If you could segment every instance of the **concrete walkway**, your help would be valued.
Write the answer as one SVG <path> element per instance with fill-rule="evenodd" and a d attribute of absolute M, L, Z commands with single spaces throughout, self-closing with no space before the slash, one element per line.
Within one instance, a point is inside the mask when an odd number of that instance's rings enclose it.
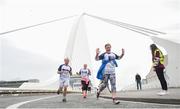
<path fill-rule="evenodd" d="M 161 96 L 157 95 L 157 93 L 161 90 L 159 89 L 152 89 L 137 91 L 123 91 L 117 92 L 117 98 L 120 100 L 134 101 L 139 102 L 147 102 L 152 103 L 169 104 L 175 104 L 180 105 L 180 88 L 170 88 L 167 95 Z M 106 98 L 111 99 L 111 95 L 110 93 L 106 94 L 101 93 L 103 94 L 99 95 L 104 98 Z"/>

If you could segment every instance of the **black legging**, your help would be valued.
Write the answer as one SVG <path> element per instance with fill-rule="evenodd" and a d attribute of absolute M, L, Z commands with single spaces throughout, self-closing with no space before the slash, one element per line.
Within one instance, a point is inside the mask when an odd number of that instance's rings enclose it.
<path fill-rule="evenodd" d="M 156 73 L 158 77 L 159 81 L 160 79 L 161 86 L 163 90 L 167 90 L 167 83 L 164 76 L 164 71 L 163 73 L 164 68 L 156 68 Z"/>
<path fill-rule="evenodd" d="M 141 84 L 141 80 L 137 80 L 137 90 L 142 90 Z"/>
<path fill-rule="evenodd" d="M 89 83 L 89 81 L 87 85 L 86 82 L 87 81 L 81 81 L 82 87 L 82 91 L 85 91 L 83 90 L 87 91 L 88 89 Z"/>

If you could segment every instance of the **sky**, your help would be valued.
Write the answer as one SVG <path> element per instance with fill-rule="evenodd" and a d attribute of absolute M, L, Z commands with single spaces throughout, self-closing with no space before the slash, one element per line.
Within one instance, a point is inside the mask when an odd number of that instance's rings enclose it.
<path fill-rule="evenodd" d="M 122 0 L 85 0 L 75 0 L 77 1 L 69 0 L 45 0 L 47 1 L 41 0 L 14 0 L 16 1 L 8 0 L 1 0 L 0 4 L 1 12 L 0 16 L 2 16 L 0 21 L 1 27 L 0 31 L 2 32 L 17 28 L 26 26 L 49 20 L 77 14 L 78 15 L 84 12 L 97 15 L 108 18 L 113 19 L 124 22 L 127 22 L 131 24 L 138 25 L 167 32 L 170 34 L 161 37 L 165 38 L 178 42 L 179 42 L 179 37 L 178 39 L 180 25 L 179 21 L 180 15 L 179 16 L 180 6 L 179 0 Z"/>
<path fill-rule="evenodd" d="M 72 30 L 72 27 L 77 20 L 78 16 L 85 12 L 94 15 L 127 23 L 161 31 L 166 33 L 168 35 L 158 36 L 175 42 L 180 44 L 180 38 L 178 37 L 180 33 L 180 0 L 0 0 L 0 33 L 18 28 L 27 26 L 43 22 L 65 17 L 74 15 L 78 15 L 72 18 L 57 22 L 12 33 L 6 34 L 4 38 L 0 38 L 1 44 L 4 48 L 0 56 L 8 56 L 4 60 L 1 58 L 1 65 L 5 65 L 6 67 L 4 71 L 9 72 L 10 76 L 3 73 L 0 74 L 0 79 L 12 80 L 17 78 L 22 79 L 35 78 L 37 77 L 42 79 L 42 81 L 46 80 L 52 72 L 56 72 L 58 65 L 63 62 L 64 54 L 69 35 Z M 116 53 L 120 53 L 121 48 L 125 48 L 127 52 L 125 59 L 120 62 L 120 67 L 116 70 L 120 71 L 121 69 L 121 74 L 118 74 L 120 82 L 125 86 L 126 85 L 134 82 L 134 74 L 140 71 L 142 75 L 145 79 L 150 64 L 149 60 L 150 60 L 149 52 L 137 56 L 136 53 L 137 52 L 134 48 L 133 44 L 140 49 L 144 50 L 148 50 L 148 45 L 153 42 L 148 38 L 143 36 L 136 33 L 130 32 L 121 28 L 113 26 L 89 17 L 84 17 L 84 21 L 85 23 L 91 58 L 93 64 L 92 69 L 95 73 L 97 69 L 96 66 L 100 65 L 100 62 L 94 62 L 94 50 L 98 47 L 100 48 L 102 53 L 104 50 L 104 44 L 108 42 L 112 42 L 113 49 Z M 16 56 L 27 58 L 33 58 L 26 61 L 27 66 L 34 66 L 29 68 L 36 69 L 35 64 L 37 59 L 42 70 L 34 70 L 32 78 L 29 71 L 29 75 L 21 73 L 23 75 L 18 77 L 11 76 L 12 71 L 7 68 L 8 65 L 14 68 L 17 66 L 12 66 L 20 61 L 16 60 Z M 44 72 L 48 69 L 44 69 L 47 65 L 40 65 L 42 60 L 48 63 L 52 63 L 49 71 L 45 72 L 48 74 L 42 77 L 42 71 Z M 10 58 L 15 60 L 13 64 L 8 63 Z M 14 51 L 16 49 L 26 55 L 19 54 Z M 14 57 L 7 55 L 5 55 L 9 53 L 15 53 Z M 147 66 L 142 67 L 142 63 L 146 62 Z M 136 72 L 129 73 L 136 68 Z M 129 62 L 129 60 L 134 62 L 131 65 Z M 13 73 L 15 74 L 20 73 L 18 71 Z M 23 64 L 26 62 L 21 62 L 18 64 Z M 127 83 L 128 79 L 131 79 L 131 81 Z M 52 74 L 52 77 L 58 75 Z M 147 55 L 144 59 L 143 55 Z M 23 69 L 24 72 L 27 69 Z M 36 58 L 41 57 L 43 58 Z M 130 77 L 127 76 L 131 75 Z"/>

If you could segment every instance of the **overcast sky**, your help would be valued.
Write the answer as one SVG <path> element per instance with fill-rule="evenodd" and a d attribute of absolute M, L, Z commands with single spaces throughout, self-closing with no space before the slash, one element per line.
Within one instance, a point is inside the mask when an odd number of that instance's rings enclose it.
<path fill-rule="evenodd" d="M 177 41 L 177 34 L 179 33 L 180 23 L 179 19 L 180 19 L 179 13 L 180 13 L 180 0 L 12 0 L 1 0 L 0 3 L 1 21 L 0 19 L 1 28 L 0 30 L 1 32 L 24 26 L 49 20 L 62 17 L 76 14 L 80 14 L 85 12 L 113 19 L 126 22 L 137 25 L 144 26 L 150 28 L 161 30 L 172 34 L 171 37 L 172 40 Z M 168 37 L 170 36 L 165 36 Z"/>

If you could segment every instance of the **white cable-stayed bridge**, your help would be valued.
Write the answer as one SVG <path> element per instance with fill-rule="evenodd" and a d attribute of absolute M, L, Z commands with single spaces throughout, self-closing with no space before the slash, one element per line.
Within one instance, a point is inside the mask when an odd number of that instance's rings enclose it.
<path fill-rule="evenodd" d="M 92 84 L 96 86 L 97 85 L 96 74 L 98 68 L 97 66 L 97 62 L 94 62 L 94 54 L 95 46 L 99 46 L 100 44 L 104 44 L 109 42 L 115 45 L 114 48 L 117 48 L 117 45 L 120 45 L 119 51 L 120 53 L 121 46 L 128 45 L 132 45 L 131 47 L 127 47 L 127 55 L 126 61 L 124 66 L 121 62 L 122 68 L 119 69 L 122 70 L 121 73 L 117 75 L 119 76 L 118 83 L 120 80 L 121 84 L 119 89 L 121 89 L 128 86 L 135 82 L 132 79 L 128 82 L 124 81 L 123 78 L 128 80 L 134 78 L 134 76 L 137 72 L 143 75 L 144 78 L 150 71 L 150 66 L 149 68 L 150 61 L 148 61 L 150 57 L 146 52 L 145 57 L 140 56 L 144 62 L 148 65 L 143 65 L 143 63 L 136 60 L 130 59 L 137 56 L 129 55 L 128 52 L 131 53 L 133 52 L 132 48 L 136 41 L 133 37 L 145 38 L 144 40 L 148 40 L 152 42 L 158 43 L 157 40 L 165 41 L 163 39 L 159 39 L 157 36 L 166 35 L 166 33 L 159 31 L 147 28 L 126 23 L 114 20 L 93 15 L 86 13 L 82 13 L 84 14 L 70 16 L 57 19 L 44 22 L 41 23 L 15 29 L 0 33 L 1 46 L 13 37 L 17 37 L 15 34 L 19 35 L 20 32 L 27 31 L 32 29 L 37 29 L 42 28 L 46 25 L 54 24 L 60 22 L 65 22 L 68 20 L 73 19 L 73 23 L 71 28 L 68 33 L 65 34 L 69 36 L 58 36 L 61 37 L 66 37 L 64 41 L 59 41 L 59 47 L 53 48 L 53 45 L 50 49 L 57 49 L 57 51 L 62 51 L 60 58 L 67 57 L 71 59 L 70 64 L 73 68 L 73 72 L 76 73 L 81 68 L 84 63 L 87 63 L 93 72 L 92 78 Z M 47 77 L 39 84 L 30 84 L 26 83 L 22 85 L 22 87 L 29 88 L 56 88 L 58 84 L 57 79 L 58 76 L 55 73 L 57 65 L 53 67 L 48 63 L 48 65 L 43 64 L 47 69 L 49 64 L 50 69 L 54 68 L 54 70 L 49 70 L 47 74 L 48 78 Z M 8 74 L 13 71 L 11 69 L 7 69 L 8 66 L 14 66 L 9 64 L 6 58 L 5 53 L 12 53 L 7 50 L 2 50 L 1 59 L 1 72 L 3 75 Z M 95 33 L 90 33 L 92 28 L 93 31 L 98 31 L 98 30 L 92 27 L 88 27 L 88 25 L 92 25 L 97 28 L 100 27 L 98 35 L 99 35 L 103 32 L 109 34 L 106 36 L 98 36 L 103 38 L 97 38 L 97 36 L 90 36 L 92 34 L 97 34 Z M 36 73 L 38 72 L 40 74 L 31 74 L 34 76 L 38 75 L 38 80 L 40 75 L 46 74 L 46 71 L 42 70 L 37 70 L 40 63 L 38 63 L 36 68 L 32 67 Z M 147 48 L 149 43 L 145 41 L 144 45 L 143 43 L 143 39 L 137 39 L 142 43 L 141 45 Z M 122 31 L 122 35 L 119 40 L 122 40 L 122 44 L 115 42 L 115 41 L 120 38 L 116 38 L 119 34 L 120 36 Z M 24 60 L 22 63 L 18 62 L 17 66 L 21 66 L 23 64 L 30 64 Z M 173 81 L 170 81 L 173 86 L 177 86 L 180 84 Z M 41 40 L 38 39 L 38 35 L 35 37 L 33 37 L 33 40 L 37 39 L 41 45 Z M 11 55 L 7 55 L 13 60 L 11 61 L 16 60 L 16 57 L 12 57 Z M 54 60 L 52 65 L 61 64 Z M 167 71 L 169 70 L 169 73 L 172 69 L 170 64 L 168 69 L 167 67 Z M 137 51 L 137 55 L 141 54 L 141 50 Z M 175 74 L 169 74 L 171 79 Z M 51 42 L 51 43 L 45 45 L 52 45 L 55 43 Z M 30 37 L 28 36 L 20 36 L 20 38 L 25 37 Z M 129 36 L 128 37 L 129 33 L 135 36 Z M 117 36 L 107 36 L 112 34 Z M 22 72 L 17 67 L 18 72 Z M 43 36 L 40 36 L 43 42 Z M 30 63 L 34 62 L 37 60 L 35 59 Z M 59 30 L 59 34 L 63 31 Z M 33 41 L 30 40 L 32 44 L 33 46 Z M 168 51 L 169 48 L 164 48 Z M 128 64 L 131 70 L 128 69 Z M 47 31 L 40 31 L 45 33 Z M 15 38 L 12 40 L 19 40 Z M 170 44 L 174 42 L 169 41 Z M 98 24 L 104 24 L 102 26 Z M 110 32 L 106 31 L 106 29 L 110 30 L 108 31 Z M 44 62 L 50 62 L 48 60 Z M 129 70 L 123 70 L 125 68 Z M 129 72 L 133 70 L 135 72 Z M 145 70 L 147 72 L 141 72 Z M 136 45 L 134 45 L 134 50 L 135 48 Z M 41 49 L 40 47 L 36 50 Z M 110 26 L 106 28 L 105 26 Z M 104 27 L 105 31 L 103 31 Z M 37 32 L 35 31 L 33 30 L 33 32 Z M 23 44 L 19 46 L 23 46 Z M 3 45 L 4 47 L 7 45 Z M 171 60 L 167 62 L 171 62 Z M 25 40 L 26 38 L 22 39 Z M 16 62 L 12 63 L 15 64 Z M 139 45 L 136 46 L 139 47 Z M 53 36 L 48 36 L 51 37 Z M 64 38 L 59 38 L 62 39 Z M 103 47 L 102 50 L 103 52 Z M 44 50 L 47 51 L 49 50 Z M 13 53 L 16 51 L 12 52 Z"/>

